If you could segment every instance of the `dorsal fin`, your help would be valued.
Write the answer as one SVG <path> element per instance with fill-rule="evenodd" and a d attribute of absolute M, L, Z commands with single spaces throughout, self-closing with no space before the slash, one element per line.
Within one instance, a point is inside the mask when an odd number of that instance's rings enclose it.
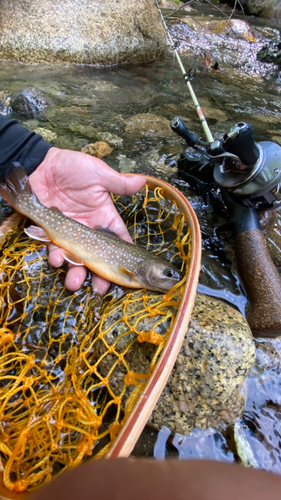
<path fill-rule="evenodd" d="M 62 215 L 64 215 L 62 211 L 57 207 L 55 206 L 51 206 L 50 209 L 51 210 L 54 212 L 58 213 Z"/>
<path fill-rule="evenodd" d="M 120 237 L 113 231 L 107 228 L 99 227 L 97 228 L 95 228 L 95 230 L 109 237 L 117 239 L 120 239 Z"/>

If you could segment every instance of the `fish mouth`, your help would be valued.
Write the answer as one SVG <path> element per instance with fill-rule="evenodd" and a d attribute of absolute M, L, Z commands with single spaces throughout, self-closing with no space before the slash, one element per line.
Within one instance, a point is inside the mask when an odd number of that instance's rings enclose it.
<path fill-rule="evenodd" d="M 162 283 L 160 286 L 156 285 L 154 286 L 154 290 L 164 293 L 169 292 L 175 285 L 179 283 L 180 280 L 176 280 L 176 279 L 172 281 L 170 279 L 169 282 L 165 283 Z"/>

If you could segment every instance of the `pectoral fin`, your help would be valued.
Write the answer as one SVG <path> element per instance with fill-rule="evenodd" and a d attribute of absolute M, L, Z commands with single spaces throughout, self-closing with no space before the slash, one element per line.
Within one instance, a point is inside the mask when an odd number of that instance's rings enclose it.
<path fill-rule="evenodd" d="M 41 228 L 40 227 L 31 225 L 27 228 L 24 229 L 24 231 L 30 238 L 38 240 L 44 242 L 48 242 L 52 241 L 50 239 L 44 230 Z"/>
<path fill-rule="evenodd" d="M 77 266 L 81 266 L 84 265 L 84 262 L 80 259 L 74 255 L 69 252 L 66 252 L 66 250 L 63 254 L 64 257 L 68 262 Z"/>
<path fill-rule="evenodd" d="M 135 280 L 137 276 L 134 272 L 127 269 L 123 266 L 120 266 L 120 271 L 128 276 L 131 280 L 131 281 Z"/>

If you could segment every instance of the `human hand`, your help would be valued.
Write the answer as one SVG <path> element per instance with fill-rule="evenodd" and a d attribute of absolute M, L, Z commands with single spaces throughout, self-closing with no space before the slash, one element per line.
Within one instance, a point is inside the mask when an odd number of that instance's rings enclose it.
<path fill-rule="evenodd" d="M 83 153 L 51 147 L 43 161 L 29 177 L 31 187 L 41 203 L 47 207 L 55 206 L 67 216 L 80 222 L 92 228 L 100 226 L 108 228 L 118 234 L 119 237 L 127 241 L 132 242 L 131 238 L 124 223 L 115 208 L 110 195 L 111 192 L 118 195 L 131 195 L 140 190 L 146 183 L 145 177 L 134 175 L 123 175 L 110 168 L 104 161 Z M 86 278 L 88 272 L 86 267 L 69 264 L 65 282 L 65 287 L 72 291 L 79 289 Z M 59 267 L 64 263 L 63 250 L 53 244 L 49 244 L 49 264 L 55 267 Z M 109 287 L 109 282 L 94 274 L 92 275 L 93 290 L 103 295 Z"/>

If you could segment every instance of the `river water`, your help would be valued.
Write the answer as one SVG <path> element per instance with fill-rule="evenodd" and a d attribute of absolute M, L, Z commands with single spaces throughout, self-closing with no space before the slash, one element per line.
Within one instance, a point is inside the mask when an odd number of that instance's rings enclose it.
<path fill-rule="evenodd" d="M 157 122 L 154 117 L 140 116 L 138 120 L 130 118 L 138 114 L 152 114 L 171 120 L 176 115 L 181 116 L 192 131 L 204 138 L 196 113 L 171 50 L 165 60 L 141 65 L 101 68 L 67 65 L 56 66 L 45 64 L 31 65 L 1 61 L 0 88 L 1 112 L 17 119 L 28 128 L 42 134 L 48 140 L 58 147 L 78 150 L 97 140 L 105 140 L 114 150 L 104 160 L 116 170 L 150 174 L 168 181 L 179 189 L 188 197 L 196 211 L 202 228 L 203 244 L 203 256 L 199 290 L 223 298 L 244 313 L 247 299 L 235 271 L 234 254 L 230 237 L 218 238 L 216 228 L 225 222 L 227 217 L 218 193 L 199 195 L 177 173 L 176 162 L 185 147 L 184 141 L 168 130 L 166 122 Z M 210 23 L 225 21 L 224 17 L 215 10 L 199 10 L 191 12 L 192 22 L 182 13 L 172 14 L 172 34 L 180 44 L 179 49 L 186 69 L 196 68 L 197 74 L 192 83 L 214 137 L 219 138 L 239 121 L 249 122 L 254 126 L 256 140 L 272 140 L 281 143 L 281 84 L 278 68 L 272 64 L 259 63 L 256 59 L 256 52 L 277 33 L 277 26 L 272 22 L 249 19 L 256 41 L 249 42 L 249 32 L 235 24 L 229 29 L 218 30 L 213 27 L 210 32 Z M 147 427 L 135 450 L 135 455 L 143 455 L 216 458 L 230 461 L 241 460 L 254 466 L 281 472 L 280 448 L 281 430 L 281 343 L 279 339 L 269 341 L 257 339 L 257 363 L 244 388 L 247 395 L 246 411 L 243 418 L 223 435 L 213 430 L 202 431 L 196 430 L 186 438 L 179 437 L 171 438 L 166 428 L 158 434 Z M 41 113 L 20 112 L 11 106 L 10 96 L 27 89 L 39 93 L 46 106 Z M 213 63 L 218 62 L 221 71 L 209 70 L 203 63 L 207 49 Z M 2 218 L 9 212 L 5 206 Z M 247 459 L 241 449 L 248 450 Z"/>

